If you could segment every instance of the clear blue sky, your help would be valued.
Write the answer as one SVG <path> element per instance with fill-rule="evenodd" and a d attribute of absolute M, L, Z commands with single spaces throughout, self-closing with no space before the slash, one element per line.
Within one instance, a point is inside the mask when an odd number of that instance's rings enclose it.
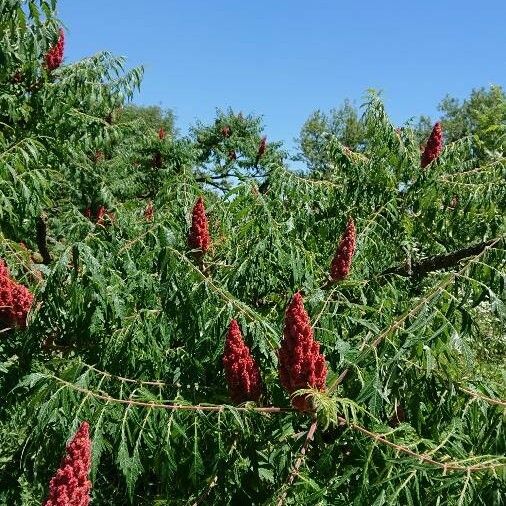
<path fill-rule="evenodd" d="M 145 79 L 135 102 L 173 108 L 178 118 L 177 123 L 183 133 L 197 119 L 208 121 L 213 118 L 216 106 L 264 115 L 267 135 L 272 139 L 281 140 L 290 148 L 303 122 L 314 109 L 326 110 L 339 105 L 347 97 L 360 104 L 365 90 L 370 87 L 381 89 L 391 118 L 397 124 L 423 113 L 437 118 L 437 104 L 446 93 L 463 99 L 473 88 L 493 84 L 506 85 L 506 0 L 482 0 L 400 1 L 358 0 L 346 2 L 327 0 L 234 0 L 59 0 L 59 15 L 68 29 L 66 57 L 69 62 L 104 49 L 126 57 L 130 66 L 141 64 L 145 65 Z"/>

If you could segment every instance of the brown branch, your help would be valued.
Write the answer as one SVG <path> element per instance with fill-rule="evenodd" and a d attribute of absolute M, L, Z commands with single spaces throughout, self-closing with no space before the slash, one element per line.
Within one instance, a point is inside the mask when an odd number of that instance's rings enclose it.
<path fill-rule="evenodd" d="M 167 404 L 162 402 L 146 401 L 139 401 L 131 399 L 121 399 L 113 397 L 105 393 L 98 393 L 64 380 L 55 376 L 48 376 L 51 378 L 77 391 L 98 399 L 117 404 L 122 404 L 130 406 L 164 409 L 170 411 L 196 411 L 223 412 L 227 408 L 231 408 L 237 411 L 249 412 L 272 413 L 293 412 L 294 408 L 266 407 L 246 407 L 226 405 L 198 405 L 176 404 Z"/>
<path fill-rule="evenodd" d="M 391 447 L 399 452 L 404 453 L 422 462 L 433 465 L 442 469 L 445 471 L 452 471 L 471 472 L 482 471 L 497 467 L 505 467 L 506 463 L 501 462 L 496 465 L 490 465 L 479 463 L 468 466 L 463 465 L 455 461 L 444 462 L 435 460 L 427 454 L 419 454 L 407 447 L 393 442 L 387 439 L 383 435 L 370 431 L 363 427 L 338 416 L 339 422 L 347 425 L 351 428 L 356 430 L 364 434 L 370 438 L 376 441 Z"/>
<path fill-rule="evenodd" d="M 199 496 L 197 498 L 193 504 L 191 505 L 193 506 L 197 506 L 206 500 L 212 491 L 213 488 L 217 485 L 218 481 L 218 475 L 214 475 L 214 476 L 209 485 L 207 489 Z"/>
<path fill-rule="evenodd" d="M 500 399 L 494 398 L 484 395 L 479 392 L 473 390 L 459 385 L 457 384 L 456 386 L 458 389 L 474 398 L 483 400 L 488 403 L 500 406 L 506 408 L 506 401 Z"/>
<path fill-rule="evenodd" d="M 196 405 L 174 404 L 165 404 L 151 401 L 149 402 L 115 398 L 105 393 L 97 393 L 64 380 L 55 376 L 47 376 L 87 396 L 113 403 L 154 409 L 199 411 L 223 412 L 227 407 L 244 412 L 276 413 L 299 412 L 291 408 L 267 407 L 236 407 L 225 405 Z M 442 461 L 450 457 L 444 457 L 439 461 L 433 459 L 427 454 L 419 454 L 407 447 L 388 440 L 384 435 L 373 432 L 338 415 L 338 422 L 362 433 L 375 441 L 389 446 L 422 462 L 433 465 L 447 471 L 474 472 L 494 469 L 498 467 L 506 467 L 506 462 L 493 463 L 504 456 L 497 457 L 491 456 L 491 460 L 485 463 L 479 463 L 466 466 L 458 461 Z M 310 441 L 314 438 L 318 420 L 314 419 L 306 437 L 300 456 L 294 466 L 293 476 L 297 473 Z M 480 458 L 482 456 L 474 456 L 465 460 Z M 289 484 L 293 482 L 292 478 Z"/>
<path fill-rule="evenodd" d="M 306 453 L 310 443 L 313 439 L 317 426 L 317 420 L 315 417 L 307 433 L 304 443 L 302 447 L 299 455 L 287 480 L 285 490 L 277 502 L 277 506 L 281 506 L 284 504 L 288 490 L 288 488 L 292 485 L 296 475 L 297 475 Z"/>
<path fill-rule="evenodd" d="M 139 380 L 120 376 L 98 369 L 90 364 L 83 363 L 84 366 L 97 373 L 108 378 L 112 378 L 122 382 L 151 386 L 164 387 L 175 384 L 169 384 L 160 380 Z M 454 386 L 461 391 L 474 398 L 480 399 L 488 403 L 501 406 L 506 408 L 506 400 L 504 400 L 487 396 L 476 391 L 463 386 L 452 380 Z M 339 384 L 343 381 L 349 371 L 345 369 L 336 380 L 336 383 Z M 425 369 L 413 362 L 403 357 L 401 357 L 404 361 L 417 368 L 425 371 Z M 437 375 L 437 370 L 432 371 Z"/>
<path fill-rule="evenodd" d="M 50 264 L 52 260 L 47 244 L 47 215 L 44 213 L 37 218 L 36 225 L 36 234 L 37 244 L 38 248 L 43 260 L 43 263 L 46 265 Z"/>
<path fill-rule="evenodd" d="M 417 262 L 408 263 L 398 266 L 390 268 L 382 272 L 379 276 L 385 276 L 391 274 L 395 274 L 406 277 L 418 277 L 427 275 L 428 273 L 457 266 L 463 260 L 468 257 L 477 255 L 483 251 L 488 247 L 498 242 L 497 238 L 476 244 L 472 246 L 441 255 L 424 258 Z"/>

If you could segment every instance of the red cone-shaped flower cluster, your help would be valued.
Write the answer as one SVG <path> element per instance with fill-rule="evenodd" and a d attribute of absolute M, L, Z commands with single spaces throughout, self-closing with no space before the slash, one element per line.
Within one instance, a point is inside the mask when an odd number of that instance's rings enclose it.
<path fill-rule="evenodd" d="M 101 205 L 98 208 L 94 217 L 93 215 L 93 210 L 89 207 L 83 211 L 83 215 L 91 220 L 93 217 L 95 218 L 95 223 L 99 226 L 105 226 L 105 217 L 107 216 L 110 222 L 112 223 L 116 220 L 115 213 L 106 209 L 105 206 Z"/>
<path fill-rule="evenodd" d="M 443 142 L 443 136 L 441 124 L 439 121 L 434 126 L 421 157 L 421 167 L 424 168 L 430 163 L 437 158 L 438 158 L 442 150 Z"/>
<path fill-rule="evenodd" d="M 158 132 L 158 136 L 160 140 L 163 140 L 165 138 L 166 134 L 166 133 L 163 127 L 160 127 L 159 131 Z"/>
<path fill-rule="evenodd" d="M 234 403 L 240 403 L 248 401 L 258 401 L 261 394 L 261 379 L 259 369 L 248 347 L 244 342 L 237 321 L 233 319 L 230 324 L 224 350 L 223 361 L 227 383 L 229 388 L 230 395 Z"/>
<path fill-rule="evenodd" d="M 10 326 L 16 326 L 24 328 L 26 325 L 26 319 L 33 302 L 33 296 L 28 289 L 11 278 L 8 270 L 5 264 L 0 259 L 0 320 Z"/>
<path fill-rule="evenodd" d="M 255 161 L 255 167 L 259 162 L 261 158 L 265 153 L 267 145 L 267 139 L 265 135 L 261 140 L 258 149 Z"/>
<path fill-rule="evenodd" d="M 231 130 L 229 126 L 225 126 L 221 128 L 221 134 L 224 136 L 222 137 L 228 138 L 230 136 L 231 132 Z"/>
<path fill-rule="evenodd" d="M 339 281 L 345 279 L 350 272 L 352 260 L 356 247 L 356 230 L 354 222 L 352 218 L 349 218 L 345 231 L 338 246 L 331 264 L 330 274 L 332 281 Z"/>
<path fill-rule="evenodd" d="M 259 145 L 258 152 L 258 156 L 260 157 L 264 155 L 266 150 L 267 142 L 267 138 L 265 135 L 261 140 Z"/>
<path fill-rule="evenodd" d="M 235 150 L 230 150 L 228 156 L 229 161 L 235 161 L 237 159 L 237 155 Z"/>
<path fill-rule="evenodd" d="M 59 36 L 56 44 L 52 47 L 48 51 L 45 56 L 45 63 L 48 70 L 50 71 L 54 70 L 60 66 L 63 60 L 64 48 L 64 31 L 60 28 L 59 32 Z"/>
<path fill-rule="evenodd" d="M 301 294 L 297 292 L 293 297 L 285 313 L 285 320 L 284 335 L 279 352 L 279 371 L 281 384 L 290 394 L 299 389 L 312 388 L 320 390 L 325 389 L 327 370 L 324 355 L 320 353 L 320 345 L 314 338 L 310 320 L 304 306 Z M 303 396 L 292 397 L 292 405 L 297 409 L 302 411 L 311 409 L 307 398 Z"/>
<path fill-rule="evenodd" d="M 208 228 L 208 221 L 204 206 L 203 198 L 199 197 L 193 209 L 192 216 L 192 224 L 189 232 L 188 241 L 189 247 L 193 249 L 200 249 L 203 253 L 207 252 L 211 244 L 211 240 Z"/>
<path fill-rule="evenodd" d="M 153 204 L 151 200 L 149 200 L 147 205 L 144 211 L 144 217 L 148 222 L 152 222 L 154 217 L 154 208 Z"/>
<path fill-rule="evenodd" d="M 67 447 L 66 454 L 58 470 L 51 480 L 49 488 L 49 496 L 43 506 L 88 506 L 90 499 L 89 495 L 91 488 L 91 483 L 88 477 L 91 463 L 91 441 L 89 435 L 89 426 L 87 422 L 83 422 Z"/>

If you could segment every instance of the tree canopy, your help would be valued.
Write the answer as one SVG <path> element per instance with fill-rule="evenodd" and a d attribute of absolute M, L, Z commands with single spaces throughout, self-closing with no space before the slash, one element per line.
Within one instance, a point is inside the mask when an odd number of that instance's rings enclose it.
<path fill-rule="evenodd" d="M 502 90 L 479 91 L 462 105 L 447 101 L 443 143 L 439 125 L 424 136 L 424 167 L 417 128 L 393 126 L 377 93 L 369 92 L 360 116 L 349 103 L 341 113 L 314 116 L 315 133 L 307 132 L 305 158 L 313 171 L 292 172 L 280 142 L 270 139 L 260 118 L 230 110 L 219 111 L 211 124 L 197 123 L 188 136 L 179 136 L 170 115 L 158 109 L 133 108 L 127 104 L 141 84 L 142 68 L 123 71 L 123 61 L 105 51 L 76 62 L 65 62 L 55 0 L 9 0 L 0 5 L 0 397 L 0 503 L 12 505 L 55 504 L 63 495 L 94 504 L 248 504 L 467 505 L 500 506 L 506 491 L 504 362 L 506 161 L 503 153 Z"/>
<path fill-rule="evenodd" d="M 506 95 L 501 86 L 493 85 L 488 89 L 482 88 L 472 90 L 470 96 L 462 101 L 448 95 L 439 103 L 438 108 L 441 113 L 440 120 L 444 130 L 445 140 L 450 143 L 463 139 L 468 139 L 475 158 L 483 163 L 502 157 L 505 151 L 506 133 Z M 340 142 L 351 150 L 360 151 L 364 150 L 368 141 L 368 135 L 360 109 L 349 100 L 345 100 L 342 106 L 331 110 L 328 114 L 319 110 L 311 114 L 302 127 L 297 140 L 299 151 L 295 159 L 304 161 L 311 171 L 324 171 L 328 169 L 327 139 L 329 135 L 335 136 Z M 422 116 L 397 127 L 411 129 L 422 148 L 427 138 L 431 131 L 434 120 L 427 116 Z"/>

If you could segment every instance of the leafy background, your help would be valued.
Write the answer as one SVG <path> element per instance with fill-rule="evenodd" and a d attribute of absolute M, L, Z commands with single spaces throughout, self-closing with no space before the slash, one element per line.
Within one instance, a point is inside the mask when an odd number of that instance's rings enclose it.
<path fill-rule="evenodd" d="M 420 170 L 420 148 L 431 126 L 427 117 L 396 130 L 376 93 L 368 93 L 360 113 L 349 104 L 328 114 L 316 112 L 301 129 L 299 158 L 307 162 L 308 171 L 293 172 L 281 143 L 269 141 L 268 150 L 257 165 L 255 157 L 263 131 L 261 118 L 218 110 L 213 124 L 197 123 L 188 136 L 178 135 L 171 112 L 127 105 L 142 80 L 142 67 L 124 71 L 123 60 L 104 52 L 47 73 L 42 57 L 54 42 L 59 25 L 55 1 L 6 0 L 0 8 L 0 254 L 16 279 L 36 293 L 27 329 L 2 328 L 0 339 L 0 501 L 4 504 L 41 504 L 66 443 L 83 419 L 91 424 L 93 504 L 382 504 L 501 505 L 505 497 L 504 379 L 505 258 L 504 250 L 506 97 L 500 87 L 476 91 L 463 105 L 448 98 L 442 104 L 446 146 L 440 157 L 425 170 Z M 276 352 L 282 335 L 284 309 L 294 292 L 300 289 L 330 370 L 326 393 L 315 395 L 316 418 L 293 411 L 278 381 Z M 260 365 L 265 387 L 260 405 L 231 406 L 221 363 L 226 328 L 233 317 L 238 319 L 247 342 Z M 348 217 L 353 215 L 359 232 L 351 278 L 330 288 L 325 284 L 331 259 Z M 191 210 L 198 196 L 204 195 L 214 244 L 201 272 L 186 244 Z M 94 214 L 102 205 L 109 213 L 101 224 L 83 214 L 88 207 Z M 154 221 L 147 221 L 143 213 L 150 199 L 154 206 Z M 230 137 L 222 136 L 223 125 L 232 128 Z M 158 127 L 165 127 L 167 136 L 159 140 Z M 51 258 L 40 258 L 45 245 Z"/>

